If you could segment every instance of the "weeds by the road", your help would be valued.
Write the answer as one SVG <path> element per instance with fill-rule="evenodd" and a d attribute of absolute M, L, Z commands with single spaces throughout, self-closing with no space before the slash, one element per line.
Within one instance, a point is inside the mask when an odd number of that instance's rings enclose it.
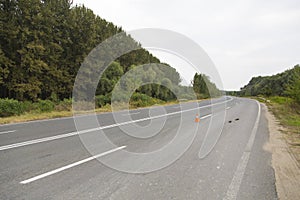
<path fill-rule="evenodd" d="M 25 112 L 19 115 L 15 115 L 6 117 L 0 117 L 0 124 L 5 124 L 23 122 L 38 120 L 49 119 L 65 117 L 69 117 L 73 115 L 72 109 L 72 105 L 71 101 L 67 103 L 69 104 L 58 103 L 60 104 L 55 105 L 54 110 L 46 111 L 41 112 L 40 109 L 31 110 L 27 112 Z M 180 103 L 177 101 L 167 101 L 167 102 L 159 100 L 152 100 L 151 98 L 151 102 L 146 101 L 142 101 L 138 99 L 135 100 L 130 102 L 129 109 L 133 109 L 142 108 L 158 105 L 170 105 Z M 82 112 L 82 114 L 85 114 L 93 112 L 100 113 L 116 111 L 121 110 L 128 109 L 128 104 L 114 104 L 113 110 L 110 104 L 105 105 L 89 112 Z"/>
<path fill-rule="evenodd" d="M 300 105 L 292 101 L 292 99 L 285 97 L 270 97 L 268 102 L 267 103 L 268 106 L 283 126 L 287 127 L 294 133 L 296 133 L 300 135 Z"/>
<path fill-rule="evenodd" d="M 280 97 L 277 96 L 273 97 L 269 97 L 267 98 L 259 97 L 258 100 L 265 103 L 277 119 L 284 128 L 281 133 L 284 133 L 284 137 L 289 145 L 290 149 L 298 162 L 299 165 L 300 163 L 300 105 L 294 102 L 291 98 L 285 97 Z"/>

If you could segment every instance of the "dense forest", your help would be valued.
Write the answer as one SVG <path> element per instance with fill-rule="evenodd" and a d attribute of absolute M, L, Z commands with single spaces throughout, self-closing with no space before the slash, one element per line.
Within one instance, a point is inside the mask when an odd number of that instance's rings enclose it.
<path fill-rule="evenodd" d="M 298 65 L 297 65 L 293 68 L 285 71 L 272 76 L 264 76 L 253 77 L 248 84 L 241 88 L 239 95 L 244 96 L 256 96 L 260 95 L 267 96 L 285 96 L 290 97 L 296 101 L 296 102 L 300 103 L 300 66 Z"/>
<path fill-rule="evenodd" d="M 220 94 L 217 89 L 207 76 L 200 74 L 196 74 L 192 83 L 193 87 L 180 85 L 181 79 L 179 73 L 166 63 L 161 63 L 160 60 L 144 49 L 126 33 L 122 29 L 96 15 L 89 9 L 82 5 L 73 5 L 71 0 L 0 0 L 0 90 L 0 116 L 8 116 L 23 113 L 34 109 L 32 104 L 39 104 L 35 106 L 40 110 L 50 111 L 62 101 L 63 105 L 67 104 L 67 110 L 71 107 L 73 87 L 76 76 L 83 62 L 94 48 L 116 34 L 122 34 L 132 44 L 138 48 L 117 58 L 112 62 L 108 63 L 108 67 L 103 73 L 95 90 L 95 103 L 98 108 L 111 103 L 111 97 L 113 89 L 123 75 L 139 66 L 143 65 L 144 71 L 141 77 L 127 77 L 127 81 L 121 87 L 130 88 L 141 82 L 154 82 L 137 88 L 132 98 L 140 102 L 147 101 L 154 104 L 160 101 L 170 101 L 178 99 L 194 99 L 196 94 L 198 98 L 206 98 Z M 123 44 L 118 44 L 113 48 L 117 49 Z M 150 63 L 157 63 L 157 66 L 153 65 L 146 66 Z M 83 83 L 88 83 L 84 77 Z M 141 106 L 148 105 L 147 102 Z M 88 73 L 93 74 L 93 70 Z"/>
<path fill-rule="evenodd" d="M 36 101 L 38 99 L 49 99 L 54 97 L 59 99 L 70 98 L 75 77 L 80 65 L 91 50 L 103 41 L 117 33 L 124 31 L 120 28 L 94 14 L 91 10 L 81 6 L 72 6 L 71 1 L 65 0 L 1 0 L 0 8 L 1 12 L 0 20 L 1 25 L 0 58 L 1 67 L 0 78 L 0 97 L 3 98 L 7 97 L 23 101 L 24 100 Z M 105 95 L 110 93 L 118 78 L 132 68 L 137 65 L 148 63 L 160 63 L 159 60 L 144 49 L 141 49 L 131 52 L 117 59 L 104 74 L 97 89 L 97 95 Z M 176 70 L 171 68 L 166 72 L 162 71 L 158 68 L 153 69 L 155 74 L 173 73 L 173 80 L 169 80 L 178 85 L 180 81 L 180 77 Z M 170 99 L 174 97 L 156 93 L 156 97 L 163 97 L 165 99 Z M 146 88 L 142 88 L 141 92 L 149 93 Z"/>

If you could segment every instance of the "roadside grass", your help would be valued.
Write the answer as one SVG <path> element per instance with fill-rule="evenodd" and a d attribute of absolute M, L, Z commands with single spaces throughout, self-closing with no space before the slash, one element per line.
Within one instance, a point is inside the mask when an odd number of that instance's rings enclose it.
<path fill-rule="evenodd" d="M 254 97 L 254 100 L 255 99 L 266 104 L 271 111 L 279 121 L 281 125 L 282 125 L 287 128 L 291 131 L 299 134 L 300 136 L 300 105 L 294 102 L 292 98 L 286 97 L 281 97 L 277 96 L 271 97 L 264 97 L 260 96 L 258 97 Z"/>
<path fill-rule="evenodd" d="M 258 100 L 266 104 L 271 112 L 272 112 L 282 126 L 281 132 L 283 133 L 283 137 L 286 141 L 292 154 L 297 161 L 300 167 L 300 105 L 294 102 L 291 98 L 285 97 L 280 97 L 276 96 L 274 97 L 270 97 L 266 98 L 262 97 L 255 98 Z"/>
<path fill-rule="evenodd" d="M 271 110 L 278 119 L 283 126 L 288 127 L 294 132 L 300 134 L 300 105 L 296 103 L 291 99 L 287 97 L 270 97 L 268 102 L 267 103 L 267 104 Z"/>
<path fill-rule="evenodd" d="M 53 112 L 37 113 L 25 113 L 21 115 L 16 116 L 4 117 L 0 118 L 0 124 L 5 124 L 14 123 L 31 121 L 38 120 L 56 118 L 58 118 L 72 116 L 72 112 L 70 111 L 51 111 Z"/>
<path fill-rule="evenodd" d="M 9 117 L 0 117 L 0 124 L 6 124 L 24 122 L 32 121 L 36 120 L 51 119 L 56 118 L 69 117 L 73 116 L 73 113 L 70 107 L 65 110 L 58 110 L 47 112 L 39 112 L 35 111 L 25 112 L 24 114 L 11 116 Z M 155 106 L 162 106 L 178 104 L 180 102 L 176 100 L 172 101 L 162 101 L 159 100 L 151 102 L 156 104 L 141 104 L 141 102 L 135 102 L 135 101 L 130 103 L 129 109 L 145 108 Z M 126 104 L 115 104 L 113 108 L 113 110 L 110 104 L 106 104 L 100 108 L 96 108 L 96 109 L 89 112 L 81 112 L 77 114 L 86 114 L 94 112 L 98 113 L 102 113 L 116 111 L 127 109 L 128 109 L 128 105 Z M 190 101 L 185 101 L 188 102 Z"/>

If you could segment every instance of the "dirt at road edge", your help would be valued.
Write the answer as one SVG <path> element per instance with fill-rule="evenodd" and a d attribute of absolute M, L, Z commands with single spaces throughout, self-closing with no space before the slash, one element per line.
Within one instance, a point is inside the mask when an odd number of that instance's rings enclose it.
<path fill-rule="evenodd" d="M 275 173 L 276 183 L 276 187 L 279 200 L 293 200 L 300 199 L 300 169 L 298 165 L 297 161 L 291 152 L 282 132 L 280 130 L 285 129 L 278 122 L 275 117 L 268 109 L 266 105 L 262 104 L 265 111 L 266 118 L 268 119 L 269 134 L 269 142 L 264 146 L 265 150 L 266 150 L 272 153 L 272 165 L 274 169 Z"/>

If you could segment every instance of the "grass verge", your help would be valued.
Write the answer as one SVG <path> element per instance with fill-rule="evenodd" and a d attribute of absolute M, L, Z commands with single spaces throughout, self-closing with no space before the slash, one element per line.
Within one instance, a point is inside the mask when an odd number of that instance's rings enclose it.
<path fill-rule="evenodd" d="M 294 102 L 291 98 L 286 97 L 282 97 L 274 96 L 276 97 L 271 97 L 265 98 L 261 97 L 257 98 L 256 99 L 266 104 L 271 112 L 272 112 L 283 128 L 281 131 L 283 134 L 284 138 L 288 144 L 292 154 L 293 154 L 295 158 L 298 162 L 299 167 L 300 165 L 300 105 Z"/>
<path fill-rule="evenodd" d="M 51 119 L 56 118 L 69 117 L 73 116 L 73 112 L 71 111 L 66 111 L 62 110 L 64 111 L 60 111 L 42 112 L 43 113 L 37 112 L 27 112 L 23 114 L 16 116 L 4 117 L 0 117 L 0 124 L 6 124 L 24 122 L 32 121 L 36 120 Z M 180 102 L 176 101 L 169 101 L 167 102 L 161 101 L 157 104 L 140 106 L 139 101 L 138 103 L 134 103 L 128 108 L 130 109 L 144 108 L 153 106 L 170 105 L 177 104 Z M 112 110 L 110 103 L 105 105 L 100 108 L 96 108 L 95 111 L 97 113 L 111 112 Z M 124 109 L 128 109 L 127 105 L 123 104 L 125 105 L 117 105 L 114 107 L 114 111 L 122 110 Z M 84 114 L 89 113 L 87 112 L 85 113 L 81 113 Z"/>

